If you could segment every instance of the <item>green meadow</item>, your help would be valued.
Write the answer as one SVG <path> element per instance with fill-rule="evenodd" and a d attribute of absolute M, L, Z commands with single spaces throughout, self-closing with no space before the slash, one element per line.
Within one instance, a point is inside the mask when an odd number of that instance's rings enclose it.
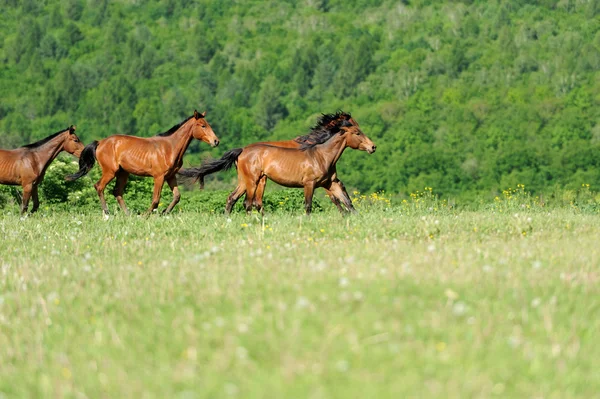
<path fill-rule="evenodd" d="M 547 208 L 522 204 L 510 209 L 505 198 L 475 211 L 455 209 L 434 201 L 419 208 L 417 198 L 391 208 L 384 197 L 369 196 L 356 216 L 342 217 L 327 204 L 324 211 L 305 218 L 300 212 L 270 212 L 267 216 L 180 211 L 170 216 L 126 217 L 117 213 L 105 221 L 97 208 L 89 211 L 45 211 L 24 219 L 5 209 L 0 219 L 0 397 L 195 397 L 309 397 L 313 398 L 388 397 L 593 397 L 600 391 L 597 375 L 600 363 L 599 215 L 575 206 Z"/>

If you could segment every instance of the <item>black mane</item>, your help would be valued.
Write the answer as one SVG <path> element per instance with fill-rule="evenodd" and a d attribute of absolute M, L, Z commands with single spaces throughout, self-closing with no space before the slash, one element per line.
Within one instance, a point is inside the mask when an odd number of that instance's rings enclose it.
<path fill-rule="evenodd" d="M 172 135 L 175 132 L 184 124 L 190 119 L 194 116 L 190 116 L 178 124 L 177 124 L 171 128 L 169 130 L 159 134 L 156 136 L 160 136 L 163 137 Z"/>
<path fill-rule="evenodd" d="M 325 127 L 331 122 L 335 120 L 341 120 L 343 119 L 348 120 L 352 118 L 350 114 L 345 112 L 341 110 L 339 110 L 335 112 L 337 113 L 331 114 L 321 114 L 321 115 L 318 119 L 316 125 L 311 129 L 316 129 L 320 127 Z"/>
<path fill-rule="evenodd" d="M 322 114 L 318 119 L 316 124 L 311 128 L 311 132 L 309 134 L 297 137 L 293 140 L 302 144 L 300 148 L 305 149 L 311 148 L 316 145 L 324 143 L 340 131 L 340 127 L 344 121 L 351 119 L 351 115 L 340 110 L 333 114 Z M 334 125 L 329 127 L 330 123 L 337 120 L 341 122 Z"/>
<path fill-rule="evenodd" d="M 27 148 L 31 149 L 39 147 L 44 144 L 50 141 L 66 131 L 70 129 L 68 128 L 59 131 L 51 135 L 36 142 L 22 146 L 22 148 Z"/>

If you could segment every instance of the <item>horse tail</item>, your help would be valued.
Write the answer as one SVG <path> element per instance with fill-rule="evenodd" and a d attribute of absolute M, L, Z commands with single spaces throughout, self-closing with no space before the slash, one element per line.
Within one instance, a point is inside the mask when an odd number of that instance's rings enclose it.
<path fill-rule="evenodd" d="M 230 169 L 236 162 L 239 156 L 242 152 L 244 148 L 236 148 L 227 152 L 219 159 L 214 159 L 206 160 L 198 167 L 189 168 L 180 170 L 178 174 L 192 181 L 192 184 L 199 181 L 201 190 L 204 186 L 204 177 L 219 171 Z"/>
<path fill-rule="evenodd" d="M 79 159 L 79 171 L 71 175 L 66 176 L 66 181 L 73 181 L 87 174 L 91 170 L 94 165 L 96 157 L 96 149 L 99 143 L 98 141 L 94 141 L 86 146 L 83 150 Z"/>

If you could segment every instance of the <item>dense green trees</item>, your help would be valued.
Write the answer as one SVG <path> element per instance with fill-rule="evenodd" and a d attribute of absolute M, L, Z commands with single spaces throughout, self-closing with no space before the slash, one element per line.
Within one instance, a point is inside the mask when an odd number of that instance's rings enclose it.
<path fill-rule="evenodd" d="M 320 112 L 332 112 L 339 108 L 351 112 L 380 148 L 375 155 L 348 151 L 338 168 L 348 186 L 365 190 L 410 191 L 429 186 L 446 195 L 463 196 L 494 192 L 521 183 L 539 192 L 557 185 L 569 187 L 587 183 L 600 190 L 600 173 L 596 161 L 600 147 L 600 8 L 597 2 L 555 0 L 529 1 L 321 0 L 238 2 L 231 0 L 112 2 L 105 0 L 67 0 L 51 2 L 0 0 L 0 146 L 8 147 L 30 142 L 74 122 L 84 142 L 118 133 L 152 135 L 165 130 L 198 108 L 207 109 L 209 119 L 224 146 L 209 153 L 215 156 L 232 147 L 267 138 L 287 138 L 305 133 Z M 190 152 L 209 151 L 205 146 L 193 145 Z M 188 161 L 198 159 L 198 155 L 188 155 Z"/>

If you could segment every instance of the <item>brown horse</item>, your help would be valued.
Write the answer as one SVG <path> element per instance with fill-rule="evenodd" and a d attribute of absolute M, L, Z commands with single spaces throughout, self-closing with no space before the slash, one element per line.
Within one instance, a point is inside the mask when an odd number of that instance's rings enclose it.
<path fill-rule="evenodd" d="M 250 144 L 246 148 L 256 145 L 265 144 L 286 148 L 299 148 L 304 144 L 310 144 L 315 142 L 315 137 L 321 134 L 320 130 L 330 131 L 339 127 L 344 121 L 348 121 L 353 126 L 359 126 L 349 113 L 344 112 L 340 110 L 333 114 L 322 114 L 316 124 L 308 135 L 300 136 L 292 140 L 266 142 Z M 325 189 L 327 195 L 340 212 L 344 213 L 345 211 L 341 204 L 342 201 L 349 212 L 356 212 L 344 185 L 337 177 L 337 172 L 334 164 L 334 169 L 331 178 L 331 189 Z M 253 204 L 256 209 L 261 213 L 263 209 L 263 195 L 267 180 L 267 176 L 263 176 L 259 182 L 255 194 Z"/>
<path fill-rule="evenodd" d="M 270 145 L 285 148 L 299 148 L 304 144 L 312 144 L 319 140 L 323 140 L 331 135 L 334 130 L 339 128 L 346 121 L 355 126 L 359 126 L 349 113 L 338 111 L 334 114 L 322 114 L 309 134 L 297 137 L 294 140 L 262 142 L 250 144 L 245 149 L 260 145 Z M 351 200 L 343 184 L 337 177 L 337 172 L 334 164 L 333 168 L 331 189 L 325 189 L 328 196 L 341 213 L 346 212 L 340 203 L 343 203 L 350 212 L 356 212 Z M 261 213 L 263 209 L 263 195 L 267 180 L 267 176 L 263 176 L 259 182 L 254 197 L 253 206 Z M 204 186 L 204 176 L 198 176 L 201 188 Z M 186 170 L 179 172 L 185 176 Z"/>
<path fill-rule="evenodd" d="M 335 129 L 331 135 L 318 138 L 311 144 L 303 144 L 299 149 L 279 147 L 267 144 L 258 144 L 244 148 L 240 148 L 228 151 L 221 159 L 206 161 L 198 168 L 191 168 L 181 172 L 184 176 L 198 178 L 221 170 L 225 170 L 236 164 L 238 171 L 238 185 L 227 199 L 226 212 L 230 213 L 231 209 L 242 195 L 246 195 L 244 205 L 247 212 L 251 211 L 254 198 L 260 180 L 265 176 L 277 183 L 287 187 L 304 188 L 306 214 L 310 214 L 312 209 L 312 199 L 315 188 L 322 187 L 339 197 L 342 193 L 332 188 L 332 179 L 335 169 L 335 165 L 346 148 L 358 149 L 372 153 L 377 149 L 374 143 L 356 126 L 351 125 L 349 121 L 344 121 L 340 127 Z"/>
<path fill-rule="evenodd" d="M 122 210 L 127 214 L 129 213 L 122 196 L 130 174 L 155 178 L 152 203 L 146 214 L 149 214 L 158 207 L 162 188 L 166 180 L 173 193 L 173 200 L 164 212 L 169 213 L 181 198 L 177 184 L 176 174 L 182 165 L 182 160 L 185 152 L 193 138 L 203 141 L 215 148 L 220 142 L 205 118 L 205 112 L 201 114 L 194 110 L 194 115 L 174 126 L 170 130 L 153 137 L 145 138 L 123 135 L 114 135 L 100 141 L 96 141 L 85 147 L 80 159 L 80 170 L 75 174 L 67 176 L 67 180 L 74 180 L 88 173 L 93 166 L 96 158 L 101 168 L 102 174 L 101 178 L 95 185 L 104 214 L 108 215 L 108 209 L 104 196 L 104 190 L 107 184 L 116 177 L 117 179 L 113 193 Z"/>
<path fill-rule="evenodd" d="M 79 157 L 84 147 L 75 133 L 76 126 L 70 126 L 39 141 L 13 150 L 0 150 L 0 184 L 19 185 L 23 186 L 23 194 L 21 208 L 22 215 L 27 212 L 29 199 L 33 198 L 33 206 L 31 213 L 35 212 L 39 209 L 38 186 L 42 181 L 48 167 L 62 150 Z"/>

